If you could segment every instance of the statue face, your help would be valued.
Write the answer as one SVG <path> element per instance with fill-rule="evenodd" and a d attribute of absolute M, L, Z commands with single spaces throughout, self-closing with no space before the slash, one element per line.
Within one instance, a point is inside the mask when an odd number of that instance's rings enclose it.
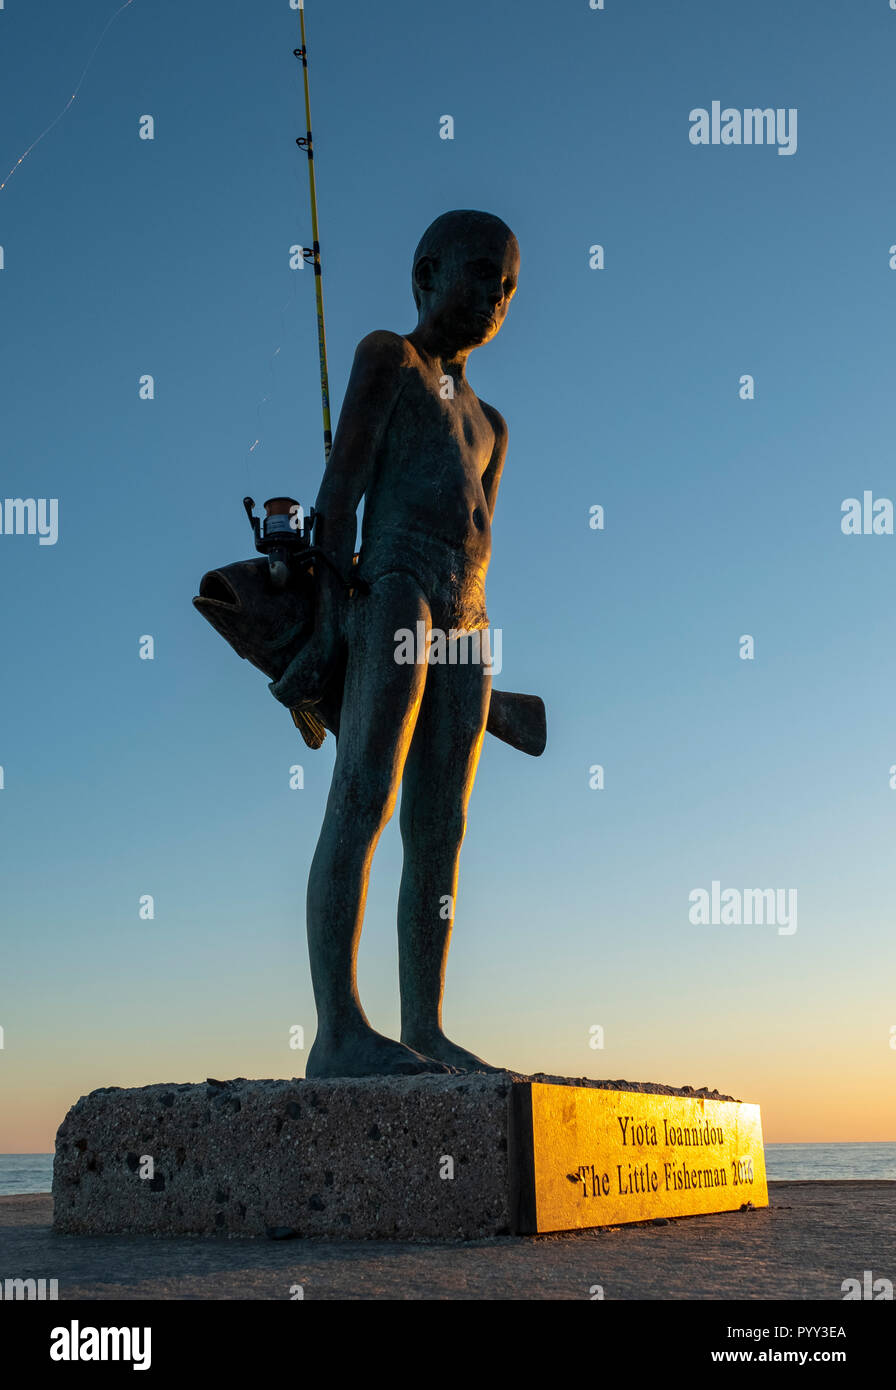
<path fill-rule="evenodd" d="M 516 239 L 493 231 L 475 233 L 453 243 L 444 256 L 435 261 L 425 258 L 418 263 L 418 283 L 425 296 L 421 316 L 458 349 L 472 349 L 492 339 L 500 329 L 517 284 L 520 256 Z"/>

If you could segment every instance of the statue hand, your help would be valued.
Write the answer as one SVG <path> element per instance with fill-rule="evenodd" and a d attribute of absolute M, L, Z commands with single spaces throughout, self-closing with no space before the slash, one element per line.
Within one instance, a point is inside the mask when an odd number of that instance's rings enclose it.
<path fill-rule="evenodd" d="M 290 709 L 309 708 L 319 703 L 338 659 L 340 643 L 336 635 L 325 628 L 316 630 L 304 647 L 293 659 L 279 680 L 270 683 L 269 688 L 276 699 Z"/>

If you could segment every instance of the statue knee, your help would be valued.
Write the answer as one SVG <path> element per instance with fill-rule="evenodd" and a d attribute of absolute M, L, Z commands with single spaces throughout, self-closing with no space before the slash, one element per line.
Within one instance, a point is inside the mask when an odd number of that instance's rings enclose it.
<path fill-rule="evenodd" d="M 364 838 L 374 835 L 387 824 L 393 814 L 397 797 L 396 792 L 389 781 L 370 775 L 347 790 L 343 801 L 344 811 L 350 821 L 353 833 Z"/>

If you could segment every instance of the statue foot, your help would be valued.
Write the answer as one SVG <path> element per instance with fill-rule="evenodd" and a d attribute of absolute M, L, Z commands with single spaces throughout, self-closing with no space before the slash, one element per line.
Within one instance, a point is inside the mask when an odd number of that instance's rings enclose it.
<path fill-rule="evenodd" d="M 432 1033 L 420 1034 L 402 1034 L 402 1041 L 428 1057 L 436 1058 L 450 1067 L 463 1072 L 479 1071 L 492 1073 L 508 1070 L 487 1063 L 473 1053 L 449 1040 L 442 1031 L 438 1030 Z"/>
<path fill-rule="evenodd" d="M 326 1041 L 318 1035 L 310 1051 L 306 1068 L 306 1079 L 355 1078 L 384 1075 L 451 1074 L 456 1068 L 448 1062 L 424 1055 L 397 1041 L 390 1039 L 370 1028 L 343 1035 L 333 1041 Z"/>

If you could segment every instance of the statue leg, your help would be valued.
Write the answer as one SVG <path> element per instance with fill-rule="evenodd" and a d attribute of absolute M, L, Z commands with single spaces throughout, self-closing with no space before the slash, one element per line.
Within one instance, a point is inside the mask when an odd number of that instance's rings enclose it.
<path fill-rule="evenodd" d="M 372 857 L 382 830 L 392 814 L 427 675 L 426 665 L 396 663 L 396 631 L 414 626 L 418 618 L 430 623 L 428 604 L 413 577 L 390 573 L 373 584 L 369 595 L 351 601 L 348 619 L 348 659 L 335 767 L 321 833 L 310 870 L 307 898 L 308 943 L 318 1023 L 317 1035 L 309 1055 L 306 1073 L 309 1077 L 358 1076 L 451 1070 L 446 1066 L 374 1031 L 366 1018 L 357 992 L 356 961 Z"/>
<path fill-rule="evenodd" d="M 419 717 L 404 772 L 400 818 L 404 852 L 398 916 L 402 1041 L 416 1050 L 463 1070 L 499 1070 L 448 1039 L 442 1030 L 442 1000 L 457 888 L 460 851 L 466 828 L 466 814 L 486 727 L 492 677 L 479 662 L 475 664 L 435 665 L 429 669 Z"/>

